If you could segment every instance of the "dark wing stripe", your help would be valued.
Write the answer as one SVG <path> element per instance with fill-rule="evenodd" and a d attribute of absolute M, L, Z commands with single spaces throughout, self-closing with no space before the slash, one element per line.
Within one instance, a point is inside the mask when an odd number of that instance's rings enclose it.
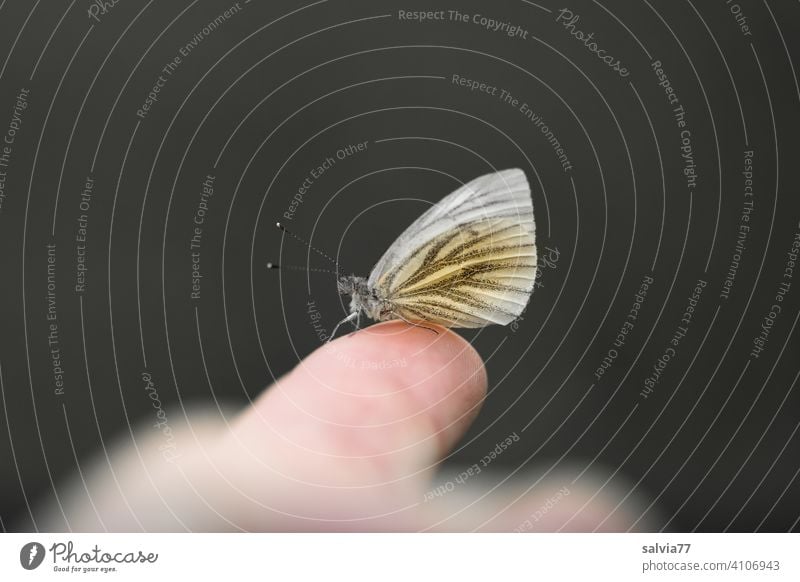
<path fill-rule="evenodd" d="M 422 264 L 423 265 L 433 262 L 444 247 L 460 234 L 457 230 L 447 235 L 440 237 L 438 241 L 433 244 L 432 248 L 428 251 Z"/>
<path fill-rule="evenodd" d="M 434 299 L 417 301 L 416 300 L 415 305 L 426 307 L 429 313 L 433 313 L 441 318 L 442 313 L 449 313 L 453 315 L 459 314 L 475 321 L 487 318 L 483 315 L 479 316 L 473 313 L 442 302 Z M 445 318 L 456 321 L 460 318 L 454 317 L 447 317 Z M 493 309 L 492 311 L 498 311 Z"/>
<path fill-rule="evenodd" d="M 495 251 L 522 248 L 522 244 L 519 247 L 513 247 L 502 249 L 492 249 L 485 252 L 475 252 L 465 256 L 437 264 L 435 269 L 410 278 L 405 281 L 394 290 L 393 296 L 410 293 L 407 289 L 429 277 L 433 277 L 431 281 L 424 286 L 442 281 L 448 282 L 456 275 L 450 271 L 444 271 L 444 268 L 462 264 L 462 269 L 456 273 L 463 273 L 465 277 L 505 269 L 510 269 L 535 266 L 535 253 L 520 254 L 509 257 L 498 258 Z M 529 263 L 523 261 L 526 257 L 534 260 Z M 442 273 L 438 277 L 434 274 L 441 269 Z M 533 244 L 524 246 L 533 248 Z M 510 262 L 505 261 L 513 261 L 520 258 L 520 261 Z"/>
<path fill-rule="evenodd" d="M 456 324 L 462 322 L 466 318 L 472 325 L 472 327 L 479 327 L 483 325 L 482 318 L 478 318 L 466 313 L 456 316 L 454 311 L 448 310 L 443 310 L 439 308 L 433 308 L 433 312 L 429 306 L 424 311 L 416 309 L 410 306 L 405 305 L 401 307 L 402 312 L 412 317 L 405 317 L 410 320 L 425 321 L 430 320 L 432 313 L 441 322 L 446 322 L 450 324 Z"/>
<path fill-rule="evenodd" d="M 532 268 L 534 265 L 525 265 L 502 263 L 496 263 L 488 261 L 470 272 L 466 269 L 439 278 L 417 289 L 409 291 L 401 291 L 397 293 L 397 297 L 414 297 L 439 291 L 455 285 L 468 283 L 478 285 L 482 284 L 480 279 L 473 279 L 475 275 L 485 274 L 500 270 L 507 269 Z M 520 289 L 513 286 L 508 286 L 515 288 L 512 290 L 528 293 L 530 289 Z M 487 282 L 483 282 L 484 286 L 492 284 Z"/>
<path fill-rule="evenodd" d="M 423 280 L 440 269 L 460 263 L 470 259 L 489 255 L 500 251 L 534 246 L 533 244 L 517 245 L 493 246 L 470 253 L 464 252 L 486 240 L 511 229 L 516 228 L 515 224 L 500 230 L 476 237 L 456 247 L 439 260 L 428 262 L 423 262 L 417 270 L 398 286 L 398 290 L 411 286 L 419 281 Z M 496 242 L 503 242 L 526 236 L 523 232 L 518 235 L 502 238 Z"/>
<path fill-rule="evenodd" d="M 522 294 L 527 296 L 530 292 L 530 286 L 524 287 L 517 287 L 507 283 L 503 283 L 498 280 L 490 280 L 486 281 L 474 280 L 461 283 L 462 285 L 472 289 L 481 290 L 498 290 Z"/>
<path fill-rule="evenodd" d="M 463 243 L 445 255 L 444 259 L 450 259 L 463 253 L 467 250 L 479 244 L 488 239 L 493 239 L 495 236 L 503 234 L 504 232 L 512 229 L 516 229 L 516 225 L 513 224 L 496 231 L 490 231 L 483 235 L 475 237 L 472 239 Z M 494 242 L 499 242 L 526 235 L 521 232 L 517 235 L 504 238 Z"/>
<path fill-rule="evenodd" d="M 427 245 L 422 245 L 415 249 L 405 262 L 399 264 L 392 270 L 386 273 L 385 279 L 381 285 L 388 289 L 392 287 L 394 280 L 400 272 L 403 265 L 413 260 L 418 255 L 434 244 L 434 241 L 430 241 Z M 457 235 L 457 231 L 453 231 L 453 236 Z M 423 266 L 425 263 L 423 260 Z"/>

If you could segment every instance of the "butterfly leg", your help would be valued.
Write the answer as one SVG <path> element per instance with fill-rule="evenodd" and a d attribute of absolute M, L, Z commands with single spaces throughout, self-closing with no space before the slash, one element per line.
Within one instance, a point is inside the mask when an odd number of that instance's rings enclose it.
<path fill-rule="evenodd" d="M 391 313 L 406 323 L 415 327 L 418 327 L 434 333 L 434 334 L 439 335 L 438 331 L 432 328 L 412 322 L 408 320 L 398 313 L 393 310 Z"/>
<path fill-rule="evenodd" d="M 359 312 L 353 312 L 345 318 L 338 323 L 334 328 L 331 334 L 326 343 L 331 341 L 335 337 L 336 333 L 340 327 L 342 325 L 348 322 L 350 322 L 359 317 Z"/>

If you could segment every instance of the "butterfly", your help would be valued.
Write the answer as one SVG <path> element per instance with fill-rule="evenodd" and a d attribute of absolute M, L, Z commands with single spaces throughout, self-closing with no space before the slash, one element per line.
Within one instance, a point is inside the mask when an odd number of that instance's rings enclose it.
<path fill-rule="evenodd" d="M 367 278 L 352 275 L 338 278 L 339 294 L 350 295 L 349 315 L 337 324 L 329 338 L 333 338 L 341 325 L 355 320 L 358 328 L 362 313 L 374 321 L 402 320 L 413 325 L 428 323 L 455 328 L 478 328 L 493 324 L 507 325 L 518 318 L 526 308 L 535 285 L 537 262 L 533 206 L 527 178 L 521 169 L 510 169 L 478 177 L 454 191 L 424 213 L 401 234 L 378 261 Z"/>

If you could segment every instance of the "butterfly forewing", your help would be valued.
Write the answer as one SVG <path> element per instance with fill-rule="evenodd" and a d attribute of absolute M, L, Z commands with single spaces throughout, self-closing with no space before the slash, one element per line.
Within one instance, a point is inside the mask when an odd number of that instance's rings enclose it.
<path fill-rule="evenodd" d="M 535 226 L 530 191 L 522 170 L 507 170 L 478 178 L 455 191 L 425 213 L 403 233 L 381 259 L 371 274 L 369 284 L 392 305 L 396 317 L 414 321 L 427 321 L 450 327 L 481 327 L 493 323 L 506 324 L 517 318 L 525 308 L 533 288 L 536 272 Z"/>

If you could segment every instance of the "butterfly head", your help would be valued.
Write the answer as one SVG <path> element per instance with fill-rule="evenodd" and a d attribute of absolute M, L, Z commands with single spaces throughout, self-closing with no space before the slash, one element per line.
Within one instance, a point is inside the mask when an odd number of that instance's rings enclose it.
<path fill-rule="evenodd" d="M 338 278 L 338 290 L 340 294 L 351 296 L 350 311 L 354 313 L 362 311 L 369 317 L 374 320 L 379 320 L 382 309 L 383 303 L 378 296 L 377 292 L 369 286 L 365 278 L 351 275 Z"/>

